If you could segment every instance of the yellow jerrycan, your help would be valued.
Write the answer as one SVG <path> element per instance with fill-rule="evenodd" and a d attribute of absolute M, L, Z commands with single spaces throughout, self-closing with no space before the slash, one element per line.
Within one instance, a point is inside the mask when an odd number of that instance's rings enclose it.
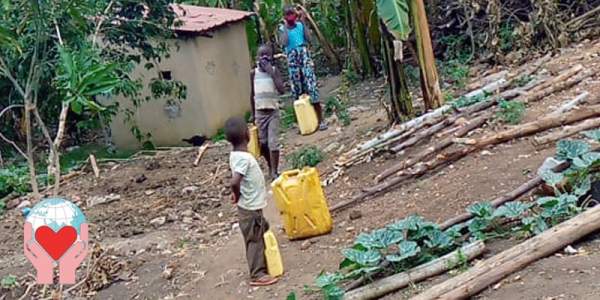
<path fill-rule="evenodd" d="M 318 127 L 318 120 L 316 112 L 314 108 L 310 102 L 310 97 L 306 94 L 302 94 L 298 100 L 294 101 L 294 109 L 295 113 L 298 123 L 301 135 L 307 135 L 312 133 L 316 131 Z"/>
<path fill-rule="evenodd" d="M 257 159 L 259 159 L 261 154 L 260 151 L 260 146 L 258 138 L 258 128 L 255 124 L 251 124 L 249 127 L 249 136 L 248 151 Z"/>
<path fill-rule="evenodd" d="M 316 236 L 329 233 L 332 229 L 333 223 L 325 197 L 322 188 L 320 180 L 316 168 L 307 168 L 300 170 L 297 169 L 285 172 L 271 184 L 272 190 L 282 217 L 286 234 L 290 240 L 305 238 Z"/>
<path fill-rule="evenodd" d="M 267 266 L 267 270 L 270 276 L 275 277 L 281 276 L 284 272 L 282 258 L 279 250 L 277 241 L 274 234 L 271 230 L 267 230 L 263 235 L 265 246 L 265 255 Z"/>

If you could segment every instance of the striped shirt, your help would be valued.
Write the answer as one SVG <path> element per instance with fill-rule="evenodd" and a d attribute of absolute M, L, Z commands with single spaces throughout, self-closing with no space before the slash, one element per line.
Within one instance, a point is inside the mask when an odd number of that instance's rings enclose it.
<path fill-rule="evenodd" d="M 265 72 L 261 72 L 258 67 L 255 70 L 253 86 L 254 88 L 254 95 L 255 109 L 259 110 L 270 109 L 278 109 L 279 105 L 277 93 L 277 89 L 274 81 L 271 75 Z"/>

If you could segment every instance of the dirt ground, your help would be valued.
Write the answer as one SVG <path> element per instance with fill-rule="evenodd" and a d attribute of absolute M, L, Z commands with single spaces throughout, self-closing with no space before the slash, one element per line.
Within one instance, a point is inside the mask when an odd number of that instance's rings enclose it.
<path fill-rule="evenodd" d="M 271 196 L 266 214 L 277 236 L 286 272 L 277 285 L 263 288 L 252 288 L 247 285 L 247 271 L 243 241 L 236 222 L 235 208 L 230 203 L 228 156 L 229 146 L 224 142 L 209 148 L 198 167 L 192 166 L 197 151 L 193 148 L 172 150 L 130 160 L 103 163 L 98 178 L 89 170 L 64 184 L 61 196 L 71 200 L 83 210 L 90 226 L 90 253 L 79 272 L 79 279 L 89 272 L 90 278 L 80 286 L 80 296 L 95 299 L 284 299 L 293 289 L 301 299 L 319 299 L 318 295 L 305 292 L 304 285 L 311 285 L 321 270 L 335 271 L 342 258 L 340 250 L 351 246 L 358 234 L 378 228 L 412 214 L 418 214 L 431 221 L 442 221 L 463 212 L 473 202 L 489 200 L 507 193 L 532 177 L 545 158 L 554 155 L 554 144 L 539 150 L 533 147 L 529 137 L 512 141 L 469 156 L 439 171 L 413 182 L 403 184 L 387 193 L 370 198 L 352 208 L 334 215 L 334 229 L 330 234 L 305 241 L 289 242 L 285 236 L 277 208 Z M 582 244 L 572 246 L 581 250 L 577 255 L 558 254 L 539 261 L 518 272 L 476 297 L 484 300 L 521 299 L 531 300 L 586 299 L 600 299 L 600 241 L 592 239 Z M 333 124 L 329 130 L 302 137 L 291 131 L 285 134 L 284 154 L 305 144 L 313 144 L 328 151 L 328 159 L 317 167 L 323 180 L 332 170 L 332 165 L 339 153 L 375 136 L 386 128 L 386 116 L 380 105 L 380 98 L 385 92 L 384 81 L 376 80 L 361 83 L 352 89 L 350 111 L 354 120 L 348 128 Z M 6 299 L 20 299 L 35 272 L 22 252 L 22 231 L 24 219 L 17 210 L 10 210 L 0 217 L 0 278 L 11 275 L 21 278 L 23 286 L 3 292 Z M 398 158 L 380 157 L 373 161 L 350 168 L 343 176 L 324 188 L 329 206 L 348 199 L 373 183 L 373 177 L 400 159 L 420 152 L 437 141 L 434 137 L 428 144 L 417 145 Z M 548 113 L 585 90 L 591 93 L 590 99 L 600 96 L 600 81 L 594 76 L 573 88 L 528 105 L 521 123 L 528 122 Z M 590 42 L 565 50 L 546 67 L 557 72 L 579 63 L 598 72 L 600 44 Z M 383 299 L 406 299 L 425 287 L 446 278 L 440 277 L 388 296 Z M 323 94 L 327 95 L 339 85 L 340 77 L 323 79 Z M 49 291 L 42 297 L 42 287 L 34 287 L 27 299 L 42 299 L 51 295 Z M 508 127 L 502 124 L 481 129 L 475 136 L 480 136 Z M 496 253 L 515 241 L 498 243 Z M 349 213 L 359 210 L 361 218 L 350 220 Z M 71 287 L 64 286 L 64 299 L 78 299 L 66 293 Z M 109 203 L 93 204 L 102 198 L 115 200 Z"/>

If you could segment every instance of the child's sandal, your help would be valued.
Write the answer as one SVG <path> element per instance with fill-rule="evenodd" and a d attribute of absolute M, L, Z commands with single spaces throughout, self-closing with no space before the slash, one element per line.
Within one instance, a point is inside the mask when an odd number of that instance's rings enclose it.
<path fill-rule="evenodd" d="M 252 286 L 266 286 L 271 285 L 279 281 L 277 280 L 279 279 L 269 276 L 270 275 L 266 275 L 254 280 L 253 280 L 249 283 L 251 287 Z"/>

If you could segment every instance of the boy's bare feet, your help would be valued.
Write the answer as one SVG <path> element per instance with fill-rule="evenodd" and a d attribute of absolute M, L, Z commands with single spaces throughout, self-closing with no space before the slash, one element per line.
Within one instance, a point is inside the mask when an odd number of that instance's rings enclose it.
<path fill-rule="evenodd" d="M 266 286 L 274 284 L 279 281 L 277 280 L 279 279 L 269 276 L 270 275 L 265 275 L 257 279 L 250 281 L 250 286 Z"/>

